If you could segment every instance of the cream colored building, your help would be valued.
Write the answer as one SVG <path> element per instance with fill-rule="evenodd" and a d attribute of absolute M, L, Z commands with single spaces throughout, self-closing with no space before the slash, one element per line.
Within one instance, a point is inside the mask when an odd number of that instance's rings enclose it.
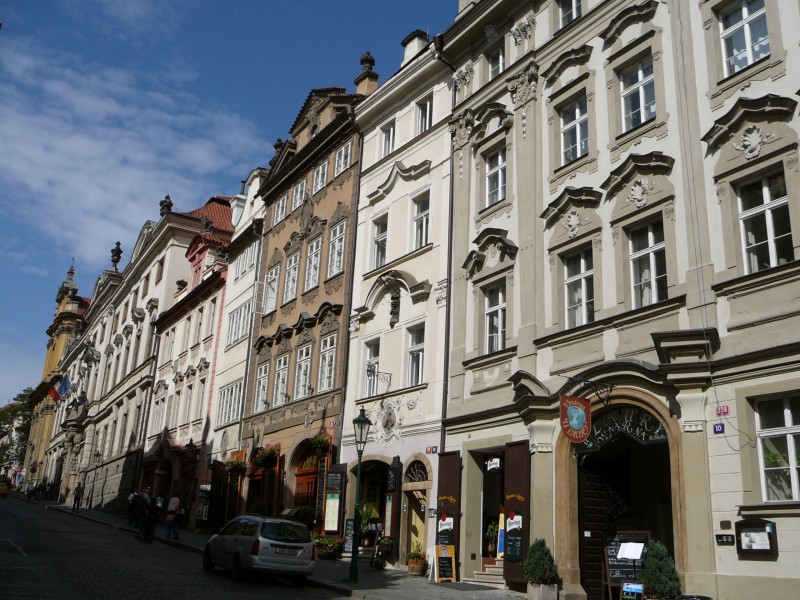
<path fill-rule="evenodd" d="M 800 23 L 800 6 L 791 0 L 739 1 L 572 0 L 462 2 L 456 23 L 443 35 L 444 55 L 456 68 L 453 118 L 453 202 L 451 355 L 445 451 L 440 457 L 439 496 L 456 522 L 460 575 L 467 579 L 480 568 L 483 526 L 503 512 L 505 525 L 512 527 L 503 566 L 506 583 L 520 585 L 525 549 L 534 538 L 543 537 L 554 551 L 563 579 L 562 597 L 599 599 L 609 594 L 602 553 L 614 532 L 641 531 L 665 544 L 674 557 L 684 592 L 722 599 L 793 596 L 797 583 L 800 493 L 797 458 L 800 421 L 796 311 L 791 300 L 797 292 L 800 215 L 791 195 L 797 175 L 798 44 L 793 24 Z M 592 402 L 592 428 L 587 442 L 573 445 L 561 431 L 560 395 L 585 397 Z"/>
<path fill-rule="evenodd" d="M 436 520 L 429 518 L 429 509 L 436 507 L 436 479 L 438 451 L 442 441 L 441 419 L 447 356 L 447 303 L 450 161 L 448 123 L 451 108 L 450 69 L 432 56 L 433 45 L 424 32 L 416 30 L 404 39 L 404 58 L 400 70 L 356 108 L 356 123 L 364 135 L 358 208 L 352 308 L 350 315 L 350 349 L 341 459 L 350 473 L 350 490 L 354 490 L 357 461 L 352 422 L 363 407 L 373 424 L 363 458 L 360 506 L 375 510 L 374 524 L 396 541 L 389 561 L 404 564 L 407 551 L 415 544 L 433 549 Z M 350 493 L 348 512 L 351 518 L 355 495 Z"/>

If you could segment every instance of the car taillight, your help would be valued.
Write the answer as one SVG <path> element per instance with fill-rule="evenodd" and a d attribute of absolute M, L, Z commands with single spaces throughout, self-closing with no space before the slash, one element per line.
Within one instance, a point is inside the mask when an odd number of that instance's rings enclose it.
<path fill-rule="evenodd" d="M 259 540 L 255 540 L 252 545 L 251 547 L 250 554 L 254 556 L 256 556 L 259 554 L 260 544 Z"/>

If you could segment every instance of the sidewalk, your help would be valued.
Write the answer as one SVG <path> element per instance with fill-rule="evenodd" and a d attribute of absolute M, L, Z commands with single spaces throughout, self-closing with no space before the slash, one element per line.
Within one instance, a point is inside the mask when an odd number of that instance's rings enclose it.
<path fill-rule="evenodd" d="M 350 560 L 318 560 L 314 574 L 309 580 L 309 584 L 329 589 L 350 597 L 366 600 L 407 600 L 411 598 L 433 598 L 445 600 L 525 600 L 526 594 L 497 589 L 483 585 L 463 582 L 437 584 L 422 577 L 408 575 L 404 569 L 387 568 L 381 571 L 371 568 L 366 557 L 358 562 L 358 582 L 352 584 L 349 580 Z M 156 529 L 156 541 L 201 556 L 209 534 L 180 530 L 180 540 L 165 539 L 163 526 Z M 111 526 L 135 535 L 136 531 L 128 525 L 126 515 L 83 508 L 75 516 Z M 42 500 L 32 502 L 49 509 L 72 514 L 71 506 Z M 19 500 L 25 501 L 25 497 L 20 495 Z M 201 563 L 198 557 L 198 572 Z"/>

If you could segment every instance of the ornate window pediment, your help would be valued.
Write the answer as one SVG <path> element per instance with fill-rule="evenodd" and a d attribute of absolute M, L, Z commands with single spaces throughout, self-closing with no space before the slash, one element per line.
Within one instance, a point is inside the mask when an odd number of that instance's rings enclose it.
<path fill-rule="evenodd" d="M 410 273 L 394 269 L 381 274 L 376 279 L 367 295 L 365 306 L 353 310 L 364 320 L 371 318 L 375 309 L 385 294 L 404 288 L 413 302 L 424 301 L 429 297 L 432 286 L 428 280 L 420 282 Z"/>
<path fill-rule="evenodd" d="M 643 208 L 649 204 L 674 196 L 674 190 L 669 179 L 675 159 L 658 152 L 654 152 L 646 155 L 631 154 L 618 168 L 614 170 L 601 186 L 606 192 L 607 200 L 617 198 L 612 221 L 616 221 L 624 213 Z"/>
<path fill-rule="evenodd" d="M 146 315 L 145 310 L 139 307 L 131 309 L 131 316 L 135 323 L 139 323 L 143 321 Z"/>
<path fill-rule="evenodd" d="M 306 312 L 301 312 L 296 323 L 291 327 L 296 333 L 300 333 L 305 329 L 312 328 L 316 324 L 316 320 L 315 316 L 313 316 Z"/>
<path fill-rule="evenodd" d="M 289 241 L 284 245 L 284 251 L 286 255 L 290 255 L 297 251 L 301 248 L 303 237 L 304 236 L 300 233 L 296 231 L 291 234 Z"/>
<path fill-rule="evenodd" d="M 280 264 L 283 258 L 283 253 L 276 247 L 273 251 L 272 255 L 267 265 L 268 268 L 271 268 L 278 264 Z"/>
<path fill-rule="evenodd" d="M 557 79 L 571 66 L 579 66 L 586 65 L 592 52 L 592 47 L 588 45 L 584 45 L 583 47 L 566 51 L 554 59 L 552 63 L 544 70 L 542 74 L 548 86 L 552 87 Z"/>
<path fill-rule="evenodd" d="M 430 172 L 431 160 L 426 160 L 406 168 L 401 161 L 396 161 L 393 165 L 385 181 L 379 185 L 377 189 L 368 195 L 369 203 L 373 204 L 378 202 L 387 196 L 394 186 L 399 178 L 405 181 L 414 180 Z"/>
<path fill-rule="evenodd" d="M 647 23 L 652 21 L 659 3 L 655 0 L 643 0 L 645 1 L 637 5 L 632 5 L 622 10 L 612 19 L 610 25 L 598 36 L 602 39 L 609 45 L 613 45 L 619 41 L 620 36 L 624 30 L 632 24 L 637 23 Z"/>
<path fill-rule="evenodd" d="M 518 251 L 518 246 L 506 236 L 507 230 L 495 228 L 485 228 L 479 232 L 473 242 L 477 247 L 468 254 L 462 266 L 467 272 L 467 277 L 471 278 L 478 272 L 482 270 L 488 258 L 492 266 L 504 261 L 507 257 L 514 260 Z"/>
<path fill-rule="evenodd" d="M 590 187 L 583 187 L 579 188 L 567 187 L 562 192 L 556 199 L 552 201 L 540 216 L 546 223 L 546 228 L 551 228 L 558 220 L 563 218 L 566 226 L 568 225 L 567 221 L 575 222 L 573 216 L 570 220 L 570 215 L 575 213 L 578 209 L 583 208 L 594 210 L 599 206 L 602 196 L 602 192 Z M 587 224 L 581 216 L 581 224 Z"/>
<path fill-rule="evenodd" d="M 476 114 L 473 128 L 471 134 L 471 143 L 474 149 L 486 136 L 489 132 L 497 130 L 509 130 L 513 125 L 513 112 L 509 111 L 503 103 L 488 103 Z M 494 128 L 490 127 L 491 123 L 496 119 L 498 125 Z"/>
<path fill-rule="evenodd" d="M 349 214 L 349 209 L 339 200 L 333 213 L 330 218 L 330 226 L 333 227 L 343 220 L 346 219 Z"/>

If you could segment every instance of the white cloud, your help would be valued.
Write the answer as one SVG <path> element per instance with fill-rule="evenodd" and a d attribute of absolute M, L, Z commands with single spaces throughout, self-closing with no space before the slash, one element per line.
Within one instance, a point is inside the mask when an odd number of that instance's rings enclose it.
<path fill-rule="evenodd" d="M 75 56 L 49 52 L 34 44 L 9 39 L 0 55 L 0 140 L 4 155 L 0 170 L 0 199 L 12 221 L 32 225 L 44 238 L 86 266 L 107 268 L 109 248 L 119 239 L 126 251 L 122 264 L 127 264 L 137 234 L 146 219 L 158 219 L 158 201 L 169 193 L 178 211 L 192 210 L 212 195 L 236 193 L 238 181 L 255 166 L 252 161 L 270 147 L 266 141 L 254 138 L 255 126 L 221 108 L 210 108 L 171 79 L 159 87 L 158 74 L 126 72 Z M 45 271 L 46 265 L 27 264 L 28 272 Z M 213 182 L 224 181 L 224 190 Z"/>

